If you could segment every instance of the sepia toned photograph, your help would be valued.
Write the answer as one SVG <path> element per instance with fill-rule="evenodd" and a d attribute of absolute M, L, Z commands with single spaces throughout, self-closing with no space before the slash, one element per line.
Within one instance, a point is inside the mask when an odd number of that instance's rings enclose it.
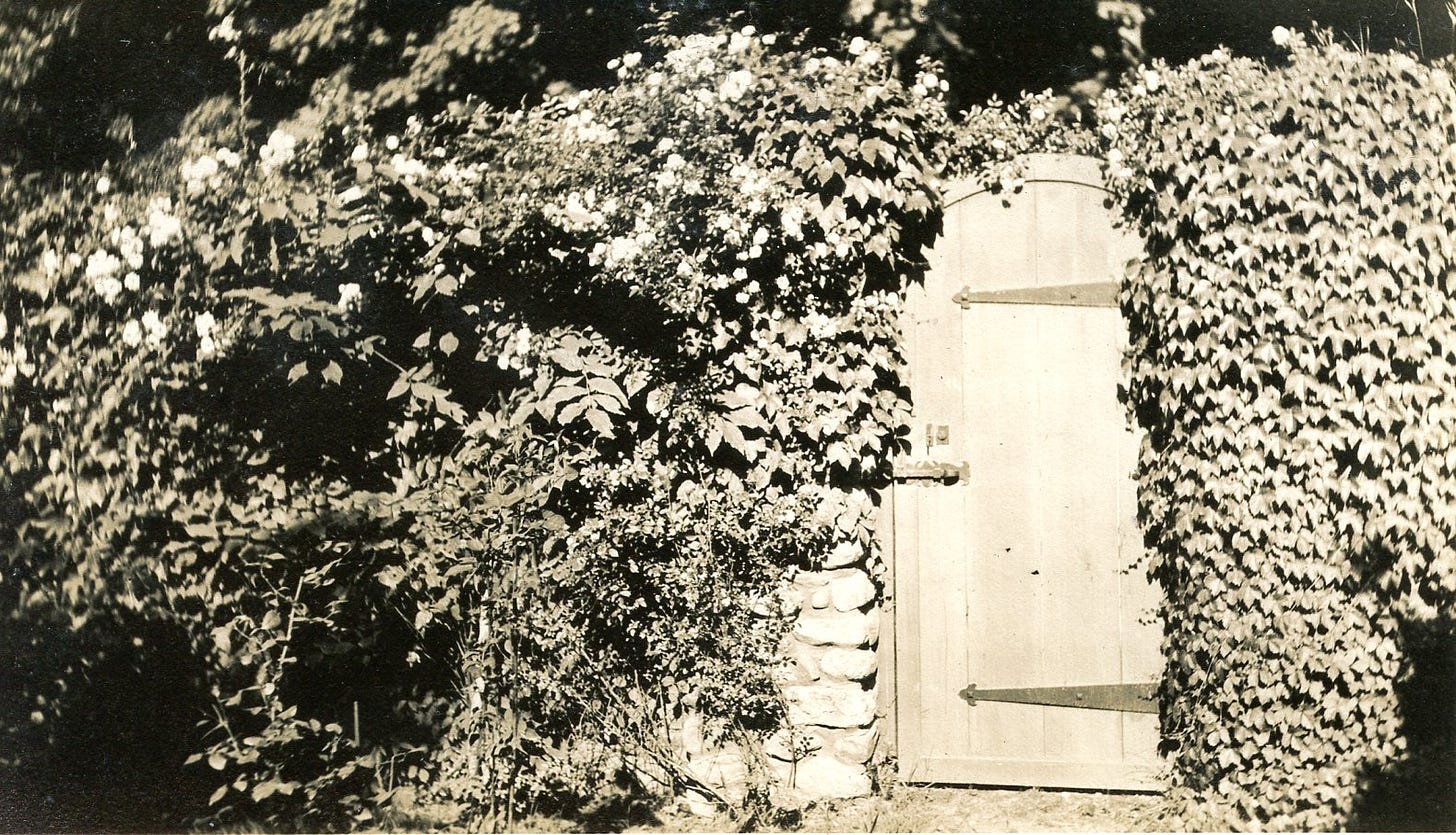
<path fill-rule="evenodd" d="M 0 833 L 577 832 L 1456 832 L 1456 0 L 0 0 Z"/>

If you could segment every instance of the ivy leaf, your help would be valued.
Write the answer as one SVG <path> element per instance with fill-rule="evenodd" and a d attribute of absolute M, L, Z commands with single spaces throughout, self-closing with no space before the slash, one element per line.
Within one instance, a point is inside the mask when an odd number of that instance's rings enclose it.
<path fill-rule="evenodd" d="M 458 348 L 458 340 L 452 332 L 447 332 L 439 338 L 439 349 L 447 356 L 452 355 Z"/>
<path fill-rule="evenodd" d="M 295 383 L 306 375 L 308 371 L 307 362 L 303 361 L 292 366 L 287 375 L 287 380 L 289 384 Z"/>
<path fill-rule="evenodd" d="M 321 372 L 321 376 L 326 382 L 337 385 L 341 383 L 343 374 L 341 367 L 336 362 L 331 360 Z"/>

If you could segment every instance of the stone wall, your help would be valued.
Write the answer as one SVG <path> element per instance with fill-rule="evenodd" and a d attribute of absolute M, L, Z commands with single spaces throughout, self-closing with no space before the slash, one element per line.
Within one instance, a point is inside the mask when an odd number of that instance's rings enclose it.
<path fill-rule="evenodd" d="M 861 797 L 872 790 L 867 766 L 878 745 L 879 731 L 876 696 L 879 630 L 878 588 L 862 566 L 862 555 L 846 549 L 832 553 L 821 570 L 799 572 L 783 593 L 784 610 L 795 617 L 795 625 L 783 644 L 783 661 L 776 677 L 784 697 L 789 726 L 765 740 L 760 753 L 704 746 L 700 717 L 689 716 L 682 724 L 679 743 L 695 776 L 729 802 L 740 801 L 754 769 L 766 769 L 773 780 L 773 801 L 782 806 L 798 806 L 811 799 Z M 689 797 L 689 802 L 708 812 L 707 797 Z"/>

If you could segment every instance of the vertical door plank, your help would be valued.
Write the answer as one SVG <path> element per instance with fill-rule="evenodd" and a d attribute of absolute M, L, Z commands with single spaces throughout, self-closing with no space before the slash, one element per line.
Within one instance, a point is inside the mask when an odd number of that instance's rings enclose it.
<path fill-rule="evenodd" d="M 919 579 L 920 565 L 919 497 L 916 488 L 896 483 L 893 487 L 894 562 L 896 597 L 894 601 L 895 634 L 898 648 L 895 659 L 894 677 L 896 716 L 896 741 L 901 779 L 911 783 L 919 779 L 915 766 L 925 754 L 922 745 L 924 718 L 922 702 L 923 682 L 921 671 L 921 604 L 924 592 Z"/>

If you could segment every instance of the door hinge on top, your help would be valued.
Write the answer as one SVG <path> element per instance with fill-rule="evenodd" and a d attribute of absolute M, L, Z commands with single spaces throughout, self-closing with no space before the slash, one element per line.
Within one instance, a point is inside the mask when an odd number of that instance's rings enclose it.
<path fill-rule="evenodd" d="M 959 692 L 958 696 L 973 707 L 981 701 L 1067 707 L 1141 713 L 1157 713 L 1156 682 L 1048 687 L 1014 688 L 979 690 L 975 684 L 971 684 Z"/>

